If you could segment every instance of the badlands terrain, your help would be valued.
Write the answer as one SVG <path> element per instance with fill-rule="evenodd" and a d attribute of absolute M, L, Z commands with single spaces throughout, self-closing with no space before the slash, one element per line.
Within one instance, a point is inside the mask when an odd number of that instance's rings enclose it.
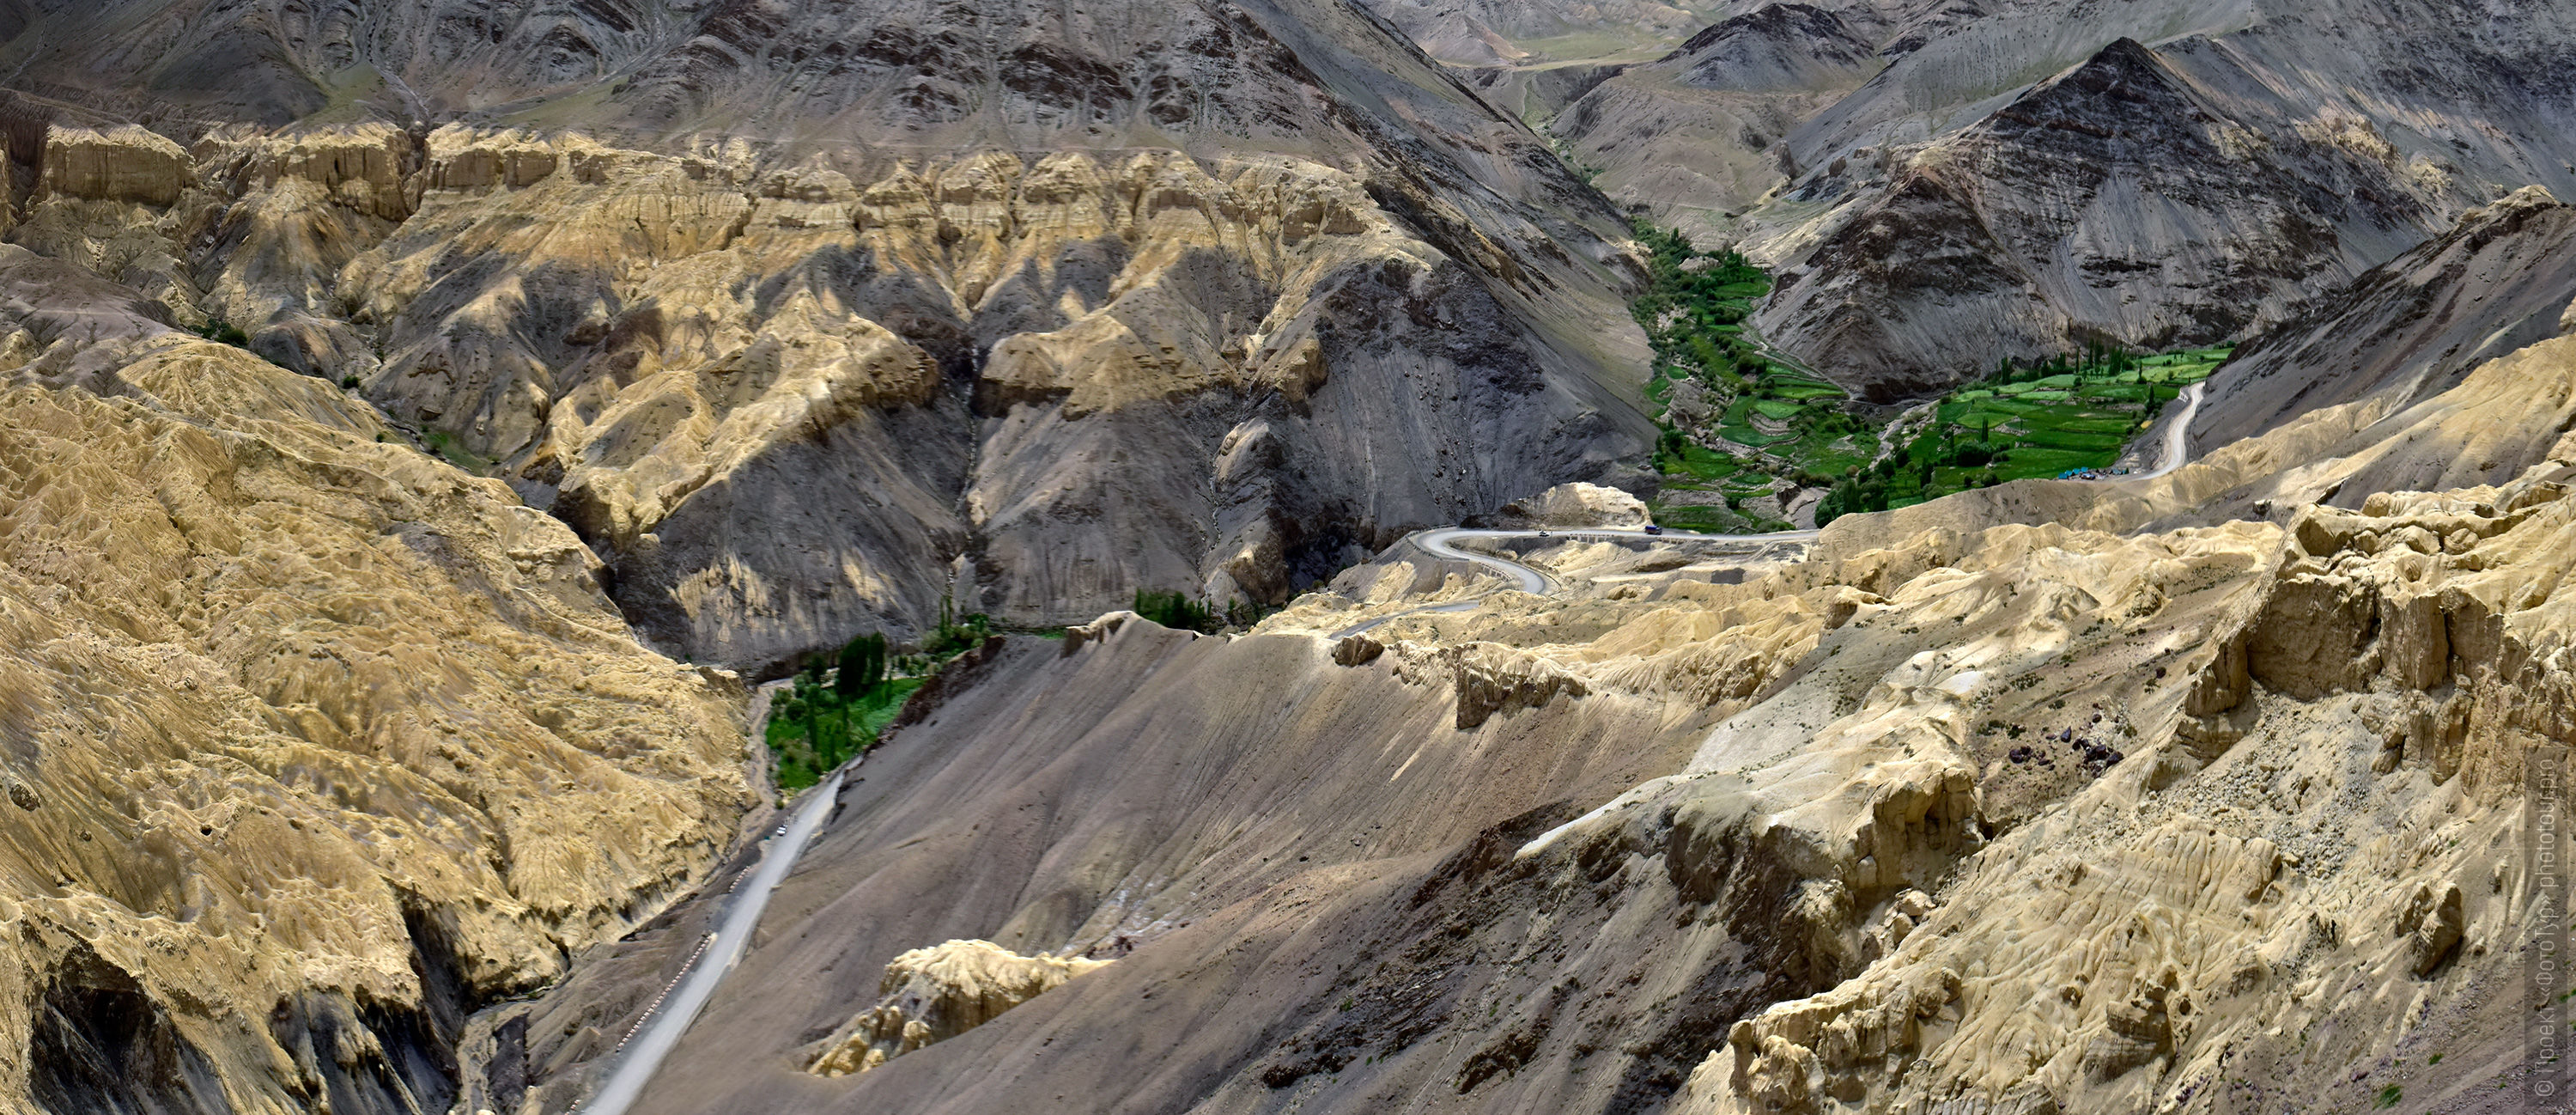
<path fill-rule="evenodd" d="M 2483 0 L 1835 0 L 1810 4 L 588 0 L 575 4 L 19 0 L 0 20 L 0 1110 L 72 1113 L 1325 1112 L 1997 1113 L 2519 1111 L 2572 1071 L 2527 1036 L 2565 1032 L 2568 983 L 2528 978 L 2565 930 L 2563 802 L 2576 705 L 2576 17 L 2561 5 Z M 2094 479 L 1960 480 L 1955 388 L 2007 409 L 2126 389 Z M 1799 468 L 1677 418 L 1680 382 L 1705 414 L 1760 403 Z M 1757 523 L 1745 533 L 1645 532 L 1675 506 Z M 1750 277 L 1696 303 L 1670 295 L 1715 265 Z M 861 758 L 820 771 L 826 707 Z M 1694 480 L 1720 459 L 1760 492 Z"/>

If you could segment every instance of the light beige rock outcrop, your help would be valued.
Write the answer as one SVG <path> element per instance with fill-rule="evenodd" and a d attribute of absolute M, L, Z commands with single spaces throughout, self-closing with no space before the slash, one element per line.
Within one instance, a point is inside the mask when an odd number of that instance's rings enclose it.
<path fill-rule="evenodd" d="M 855 1016 L 808 1064 L 808 1073 L 836 1078 L 877 1068 L 889 1059 L 966 1032 L 1043 993 L 1113 962 L 1082 957 L 1022 956 L 983 940 L 952 940 L 939 945 L 905 952 L 887 964 L 880 982 L 880 1004 Z"/>
<path fill-rule="evenodd" d="M 1501 513 L 1522 515 L 1537 525 L 1556 527 L 1639 527 L 1651 522 L 1651 518 L 1644 503 L 1628 492 L 1590 483 L 1577 482 L 1553 487 L 1537 496 L 1507 505 Z"/>
<path fill-rule="evenodd" d="M 2519 860 L 2498 864 L 2488 851 L 2517 838 L 2528 766 L 2576 730 L 2576 678 L 2563 666 L 2576 626 L 2563 585 L 2576 558 L 2576 509 L 2567 465 L 2547 463 L 2500 487 L 2372 495 L 2358 513 L 2312 507 L 2279 536 L 2284 556 L 2256 582 L 2259 602 L 2208 636 L 2220 645 L 2209 669 L 2243 674 L 2179 708 L 2173 742 L 2133 757 L 2086 791 L 1969 859 L 1937 911 L 1832 988 L 1742 1021 L 1693 1076 L 1680 1109 L 1691 1112 L 1880 1110 L 1966 1094 L 1998 1110 L 2143 1110 L 2185 1102 L 2189 1083 L 2222 1071 L 2288 1073 L 2381 1061 L 2409 1027 L 2344 1029 L 2310 1049 L 2319 1022 L 2364 1010 L 2409 1020 L 2460 984 L 2463 956 L 2494 967 L 2518 926 Z"/>
<path fill-rule="evenodd" d="M 47 131 L 39 190 L 40 197 L 59 197 L 99 201 L 133 202 L 164 206 L 174 203 L 188 184 L 193 169 L 188 153 L 175 142 L 138 126 L 126 125 L 103 129 L 56 125 Z"/>

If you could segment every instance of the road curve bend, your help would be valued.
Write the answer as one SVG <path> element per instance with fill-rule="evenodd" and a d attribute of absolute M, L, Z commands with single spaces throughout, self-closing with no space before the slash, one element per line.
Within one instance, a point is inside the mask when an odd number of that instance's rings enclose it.
<path fill-rule="evenodd" d="M 1439 528 L 1417 532 L 1409 537 L 1423 551 L 1438 557 L 1469 562 L 1497 573 L 1510 583 L 1514 590 L 1537 595 L 1552 593 L 1559 587 L 1540 570 L 1502 557 L 1457 549 L 1458 541 L 1549 540 L 1629 540 L 1659 542 L 1778 543 L 1815 541 L 1820 531 L 1809 529 L 1757 534 L 1721 535 L 1672 530 L 1650 533 L 1642 528 L 1507 529 Z M 1393 620 L 1422 614 L 1471 611 L 1480 605 L 1479 598 L 1417 608 L 1375 619 L 1334 632 L 1330 637 L 1337 640 L 1364 633 Z"/>
<path fill-rule="evenodd" d="M 641 1094 L 658 1067 L 744 951 L 770 897 L 827 815 L 844 778 L 837 772 L 823 784 L 807 792 L 783 834 L 772 836 L 758 866 L 736 886 L 732 908 L 692 965 L 625 1041 L 621 1059 L 613 1066 L 589 1101 L 579 1108 L 580 1115 L 623 1115 Z"/>
<path fill-rule="evenodd" d="M 2175 472 L 2187 459 L 2187 432 L 2203 399 L 2205 385 L 2205 381 L 2186 386 L 2178 396 L 2185 404 L 2183 410 L 2166 430 L 2164 450 L 2161 462 L 2155 469 L 2141 475 L 2141 479 L 2154 479 Z"/>

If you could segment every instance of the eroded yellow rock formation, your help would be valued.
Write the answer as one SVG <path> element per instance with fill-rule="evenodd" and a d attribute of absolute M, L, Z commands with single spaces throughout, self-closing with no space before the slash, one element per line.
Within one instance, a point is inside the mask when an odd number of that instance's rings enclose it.
<path fill-rule="evenodd" d="M 1429 514 L 1451 519 L 1538 486 L 1521 462 L 1460 456 L 1449 438 L 1379 422 L 1382 401 L 1318 424 L 1211 417 L 1272 407 L 1306 419 L 1336 371 L 1401 379 L 1449 423 L 1520 423 L 1538 444 L 1615 432 L 1564 426 L 1525 372 L 1469 370 L 1498 359 L 1521 369 L 1546 354 L 1501 354 L 1451 334 L 1506 326 L 1490 294 L 1385 208 L 1359 173 L 1289 155 L 1202 160 L 1179 152 L 1004 154 L 867 162 L 848 152 L 787 156 L 733 139 L 644 151 L 573 133 L 450 125 L 423 132 L 367 123 L 211 130 L 189 152 L 143 129 L 52 129 L 45 182 L 10 238 L 139 290 L 186 328 L 239 327 L 263 357 L 359 389 L 396 419 L 451 439 L 463 460 L 576 525 L 611 563 L 621 604 L 650 637 L 691 655 L 753 665 L 841 639 L 861 624 L 922 627 L 965 551 L 976 548 L 971 608 L 1062 622 L 1117 606 L 1141 583 L 1189 584 L 1197 594 L 1284 602 L 1301 547 Z M 1493 415 L 1436 381 L 1456 376 L 1503 389 Z M 773 540 L 750 528 L 797 502 L 804 519 Z M 1519 274 L 1487 243 L 1478 258 Z M 1334 358 L 1330 320 L 1347 330 Z"/>
<path fill-rule="evenodd" d="M 101 201 L 133 202 L 166 206 L 177 201 L 183 189 L 189 185 L 193 169 L 187 152 L 174 142 L 139 126 L 126 125 L 112 128 L 53 127 L 46 136 L 39 190 L 40 196 Z"/>
<path fill-rule="evenodd" d="M 838 1077 L 872 1070 L 889 1059 L 964 1033 L 1061 984 L 1113 962 L 1083 957 L 1022 956 L 983 940 L 951 940 L 943 944 L 904 952 L 886 965 L 880 986 L 880 1003 L 852 1018 L 808 1064 L 807 1071 L 819 1076 Z"/>
<path fill-rule="evenodd" d="M 434 1102 L 447 1083 L 420 1075 L 472 1004 L 556 979 L 571 952 L 624 933 L 688 887 L 749 805 L 739 683 L 644 651 L 599 589 L 597 561 L 568 528 L 521 505 L 499 481 L 469 476 L 388 437 L 379 416 L 320 381 L 115 311 L 87 311 L 124 324 L 95 346 L 73 333 L 40 348 L 0 395 L 0 733 L 6 736 L 9 823 L 0 826 L 0 914 L 10 926 L 0 960 L 0 1048 L 37 1051 L 46 1073 L 78 1072 L 82 1048 L 147 1040 L 179 1059 L 129 1083 L 183 1105 L 284 1113 L 357 1089 L 384 1103 Z M 0 1056 L 0 1093 L 11 1106 L 70 1083 Z M 18 251 L 0 271 L 68 298 L 81 283 Z"/>
<path fill-rule="evenodd" d="M 2576 733 L 2576 677 L 2564 665 L 2576 618 L 2562 584 L 2576 556 L 2576 455 L 2562 455 L 2499 487 L 2373 494 L 2359 513 L 2309 508 L 2286 531 L 2249 538 L 2277 552 L 2243 579 L 2250 606 L 2209 629 L 2199 677 L 2161 730 L 2131 702 L 2137 753 L 2097 782 L 1967 857 L 1929 916 L 1828 992 L 1780 1004 L 1740 1024 L 1692 1078 L 1684 1111 L 1877 1112 L 1965 1096 L 1999 1111 L 2149 1110 L 2210 1093 L 2251 1098 L 2294 1079 L 2320 1080 L 2418 1048 L 2429 1007 L 2513 959 L 2534 899 L 2521 859 L 2496 853 L 2520 845 L 2527 763 Z M 1871 911 L 1867 890 L 1854 886 L 1853 927 Z"/>

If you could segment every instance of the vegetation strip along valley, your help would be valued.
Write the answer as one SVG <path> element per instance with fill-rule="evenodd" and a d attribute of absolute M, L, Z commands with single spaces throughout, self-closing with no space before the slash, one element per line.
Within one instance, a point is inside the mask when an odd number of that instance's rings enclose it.
<path fill-rule="evenodd" d="M 2109 345 L 2023 362 L 2004 357 L 1982 378 L 1893 418 L 1877 418 L 1838 387 L 1769 349 L 1745 325 L 1754 304 L 1771 290 L 1769 275 L 1735 251 L 1700 252 L 1679 233 L 1639 220 L 1635 233 L 1649 252 L 1650 282 L 1631 307 L 1656 353 L 1648 394 L 1661 430 L 1653 460 L 1664 481 L 1651 507 L 1659 525 L 1726 533 L 1789 529 L 1802 491 L 1825 489 L 1815 509 L 1815 526 L 1849 512 L 1885 510 L 2014 479 L 2072 476 L 2110 468 L 2129 439 L 2146 429 L 2185 386 L 2206 379 L 2232 352 L 2227 346 L 2142 356 Z"/>

